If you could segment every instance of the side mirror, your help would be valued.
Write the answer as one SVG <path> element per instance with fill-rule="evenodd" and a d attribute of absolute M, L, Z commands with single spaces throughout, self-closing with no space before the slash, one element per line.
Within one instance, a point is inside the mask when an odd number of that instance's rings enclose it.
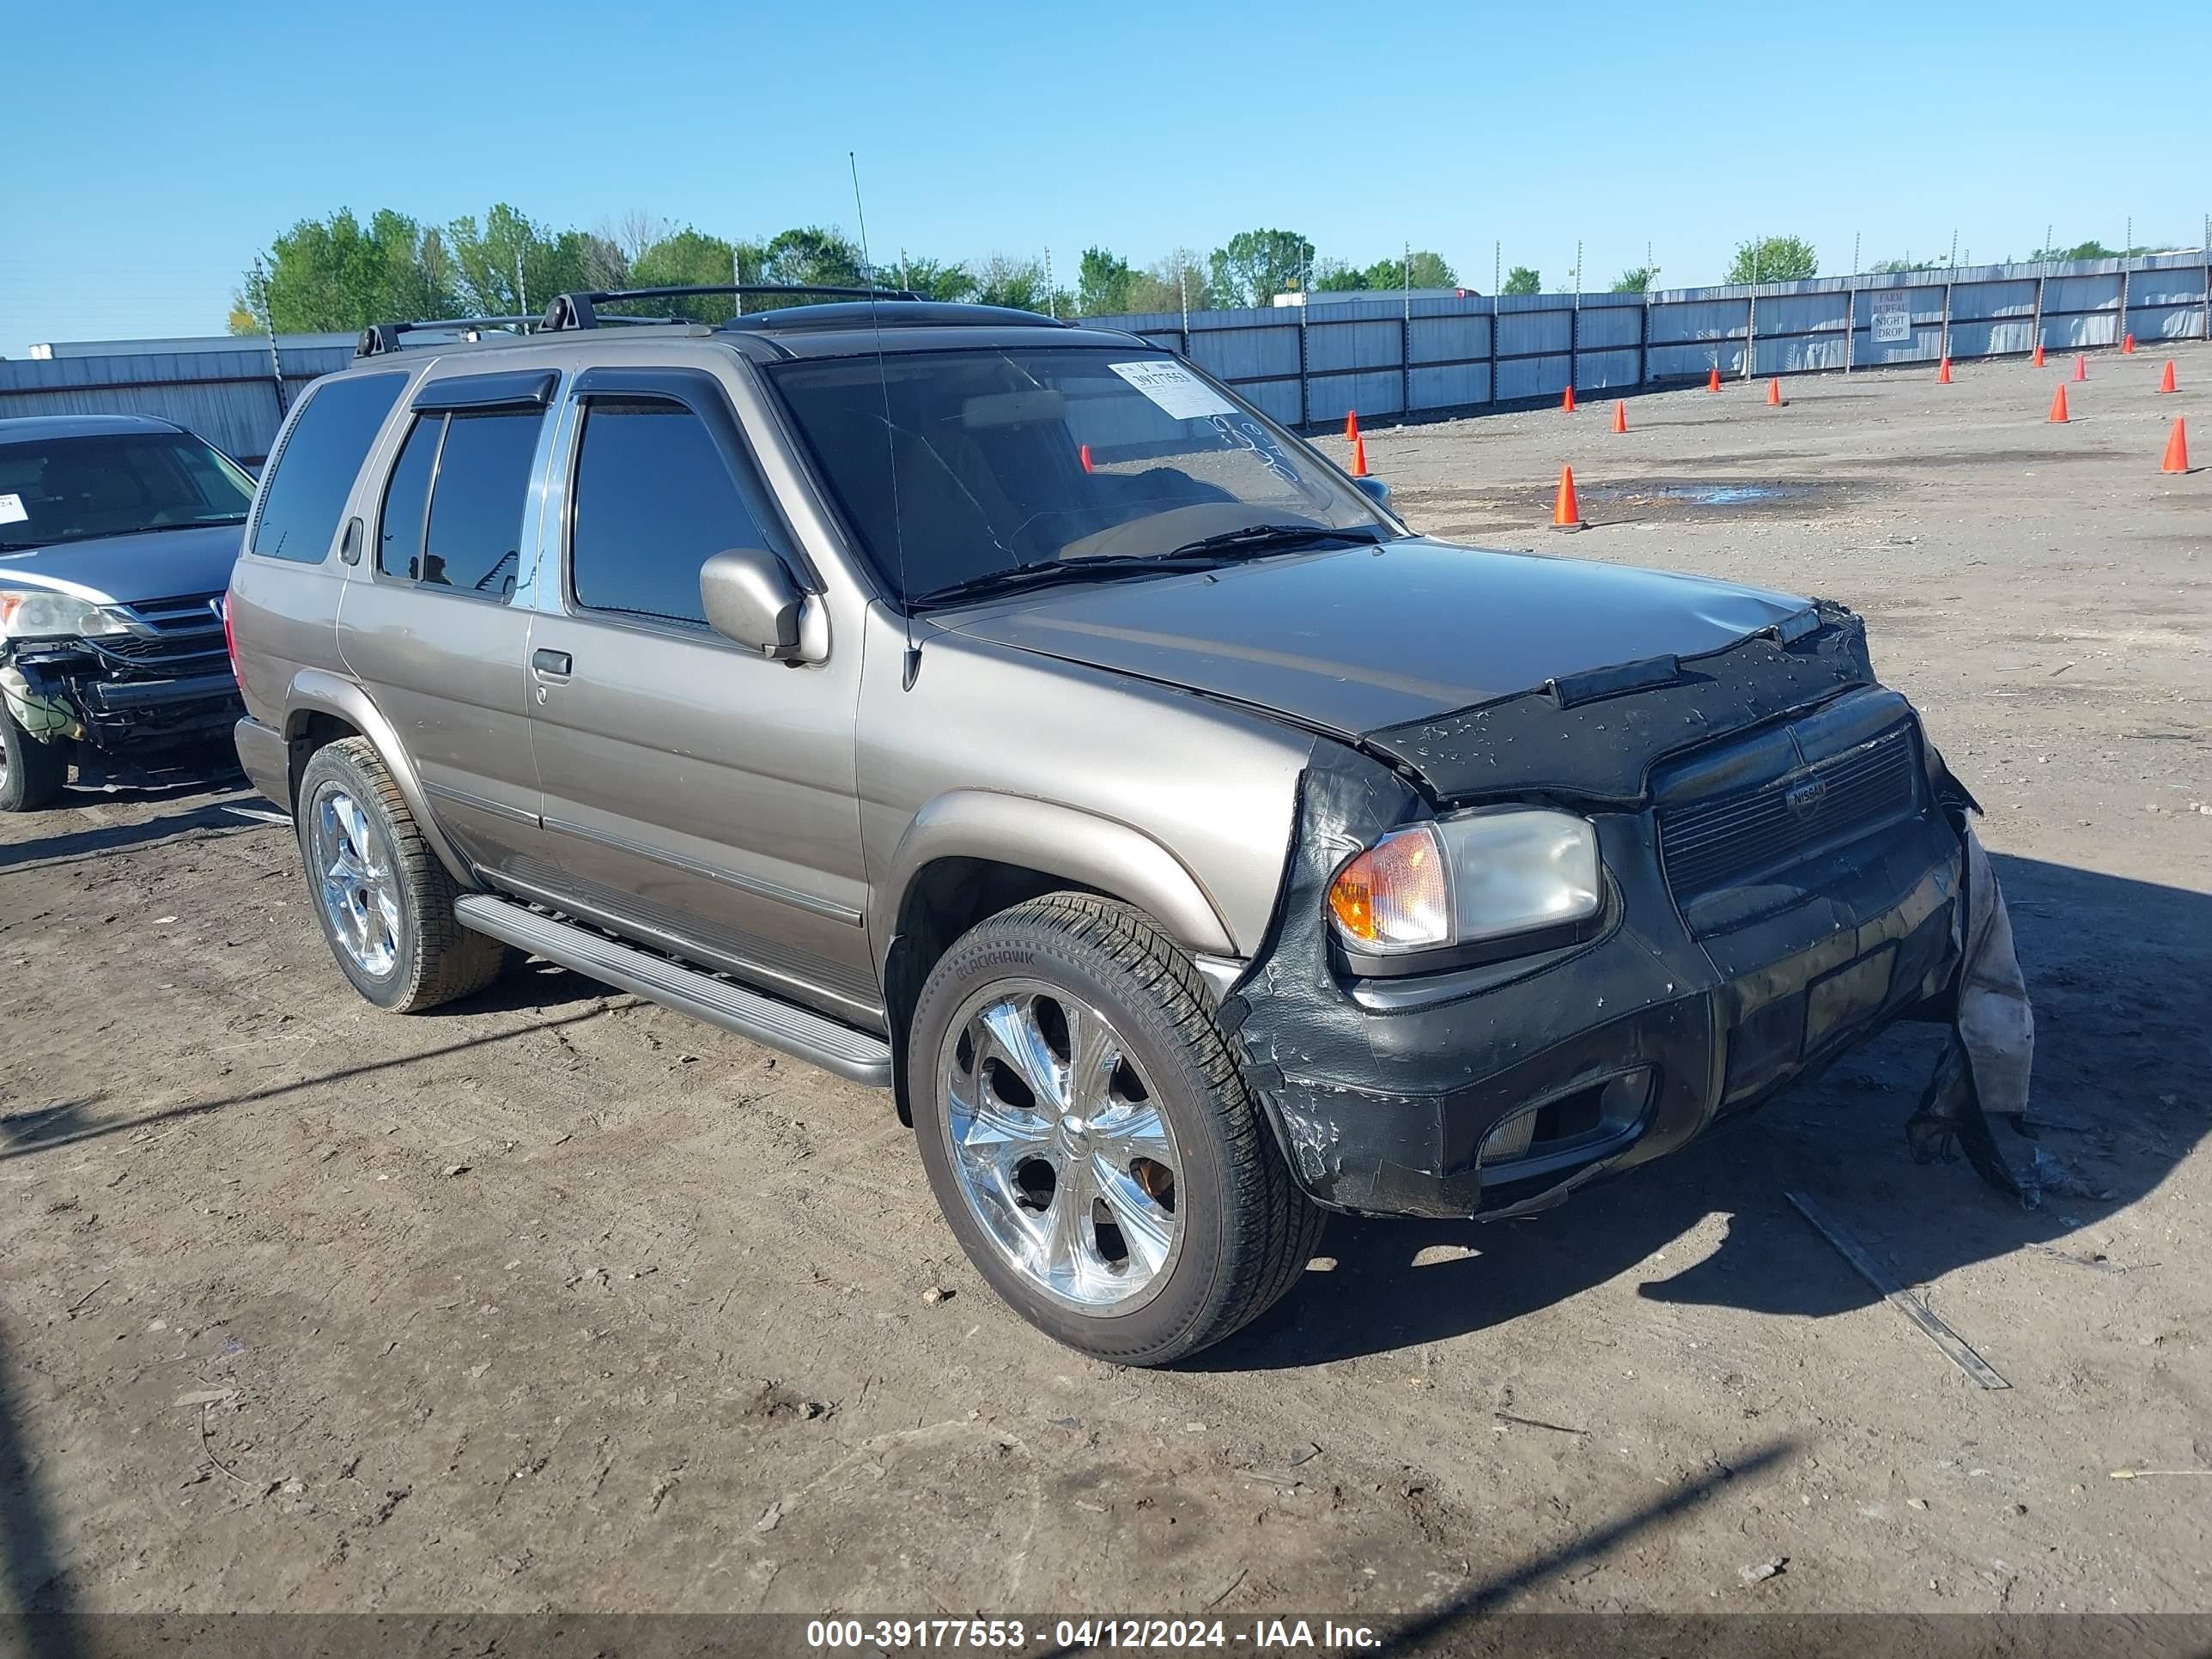
<path fill-rule="evenodd" d="M 726 638 L 775 659 L 788 659 L 799 655 L 804 596 L 780 558 L 763 549 L 735 547 L 711 556 L 701 568 L 700 586 L 703 611 L 710 627 Z"/>
<path fill-rule="evenodd" d="M 1370 475 L 1355 477 L 1352 481 L 1357 488 L 1379 506 L 1388 507 L 1390 495 L 1390 485 L 1381 478 Z"/>

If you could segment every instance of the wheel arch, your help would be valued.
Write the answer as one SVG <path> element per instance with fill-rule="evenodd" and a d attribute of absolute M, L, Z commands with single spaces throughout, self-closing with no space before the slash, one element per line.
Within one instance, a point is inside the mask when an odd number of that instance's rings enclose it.
<path fill-rule="evenodd" d="M 392 777 L 424 839 L 450 875 L 465 889 L 477 886 L 471 867 L 449 842 L 430 809 L 420 777 L 391 722 L 359 684 L 325 671 L 307 669 L 295 677 L 288 694 L 283 732 L 288 750 L 288 781 L 295 820 L 301 778 L 313 753 L 331 742 L 358 735 L 370 743 Z"/>
<path fill-rule="evenodd" d="M 1218 908 L 1190 870 L 1163 844 L 1128 824 L 1056 803 L 981 790 L 959 789 L 939 797 L 918 812 L 899 842 L 871 921 L 872 937 L 881 942 L 882 981 L 891 1035 L 897 1108 L 902 1121 L 912 1122 L 904 1060 L 910 1017 L 931 968 L 959 935 L 985 917 L 1048 892 L 1073 890 L 1119 901 L 1143 912 L 1174 942 L 1198 957 L 1234 957 L 1236 945 Z"/>

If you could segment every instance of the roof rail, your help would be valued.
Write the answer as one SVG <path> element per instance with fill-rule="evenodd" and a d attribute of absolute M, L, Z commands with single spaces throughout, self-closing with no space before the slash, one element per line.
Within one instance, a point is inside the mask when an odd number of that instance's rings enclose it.
<path fill-rule="evenodd" d="M 400 337 L 413 332 L 454 333 L 495 328 L 527 328 L 536 325 L 539 320 L 536 315 L 507 315 L 422 320 L 374 324 L 363 331 L 355 350 L 356 359 L 396 352 L 405 343 Z"/>
<path fill-rule="evenodd" d="M 903 289 L 804 284 L 732 284 L 726 285 L 684 285 L 601 291 L 570 292 L 556 296 L 538 325 L 545 331 L 594 328 L 601 325 L 595 308 L 601 304 L 642 300 L 714 295 L 819 295 L 841 299 L 921 301 L 922 295 Z M 609 317 L 606 321 L 654 321 L 681 322 L 693 319 L 673 316 L 663 319 Z"/>

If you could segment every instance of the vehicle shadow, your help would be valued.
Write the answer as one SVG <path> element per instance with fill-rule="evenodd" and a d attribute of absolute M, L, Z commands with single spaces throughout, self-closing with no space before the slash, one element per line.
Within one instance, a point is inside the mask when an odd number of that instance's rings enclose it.
<path fill-rule="evenodd" d="M 0 871 L 53 868 L 82 859 L 198 831 L 228 833 L 244 832 L 264 827 L 227 812 L 228 799 L 203 801 L 136 822 L 64 829 L 21 841 L 0 842 Z"/>
<path fill-rule="evenodd" d="M 1878 1295 L 1785 1201 L 1785 1191 L 1802 1190 L 1912 1285 L 2020 1249 L 2038 1249 L 2092 1295 L 2099 1276 L 2127 1270 L 2065 1240 L 2152 1192 L 2212 1127 L 2212 1048 L 2204 1032 L 2203 986 L 2212 978 L 2212 896 L 2034 860 L 1996 856 L 2038 1019 L 2029 1139 L 2001 1125 L 1998 1138 L 2017 1164 L 2038 1163 L 2045 1189 L 2033 1211 L 1984 1187 L 1962 1159 L 1928 1168 L 1911 1164 L 1902 1132 L 1945 1041 L 1939 1026 L 1899 1026 L 1842 1059 L 1823 1077 L 1683 1150 L 1528 1220 L 1502 1223 L 1334 1220 L 1321 1248 L 1334 1267 L 1306 1273 L 1303 1286 L 1262 1322 L 1185 1364 L 1200 1370 L 1261 1370 L 1301 1366 L 1480 1332 L 1632 1273 L 1644 1299 L 1821 1317 L 1868 1306 Z M 1729 1217 L 1721 1248 L 1679 1271 L 1653 1257 L 1715 1212 Z"/>

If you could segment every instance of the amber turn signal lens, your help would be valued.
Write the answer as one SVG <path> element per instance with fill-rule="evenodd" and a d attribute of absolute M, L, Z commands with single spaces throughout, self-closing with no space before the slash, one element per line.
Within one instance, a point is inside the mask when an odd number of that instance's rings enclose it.
<path fill-rule="evenodd" d="M 1450 939 L 1449 886 L 1441 848 L 1426 825 L 1391 833 L 1347 862 L 1339 872 L 1329 890 L 1328 903 L 1340 930 L 1349 939 L 1374 945 L 1403 947 L 1446 944 Z"/>

